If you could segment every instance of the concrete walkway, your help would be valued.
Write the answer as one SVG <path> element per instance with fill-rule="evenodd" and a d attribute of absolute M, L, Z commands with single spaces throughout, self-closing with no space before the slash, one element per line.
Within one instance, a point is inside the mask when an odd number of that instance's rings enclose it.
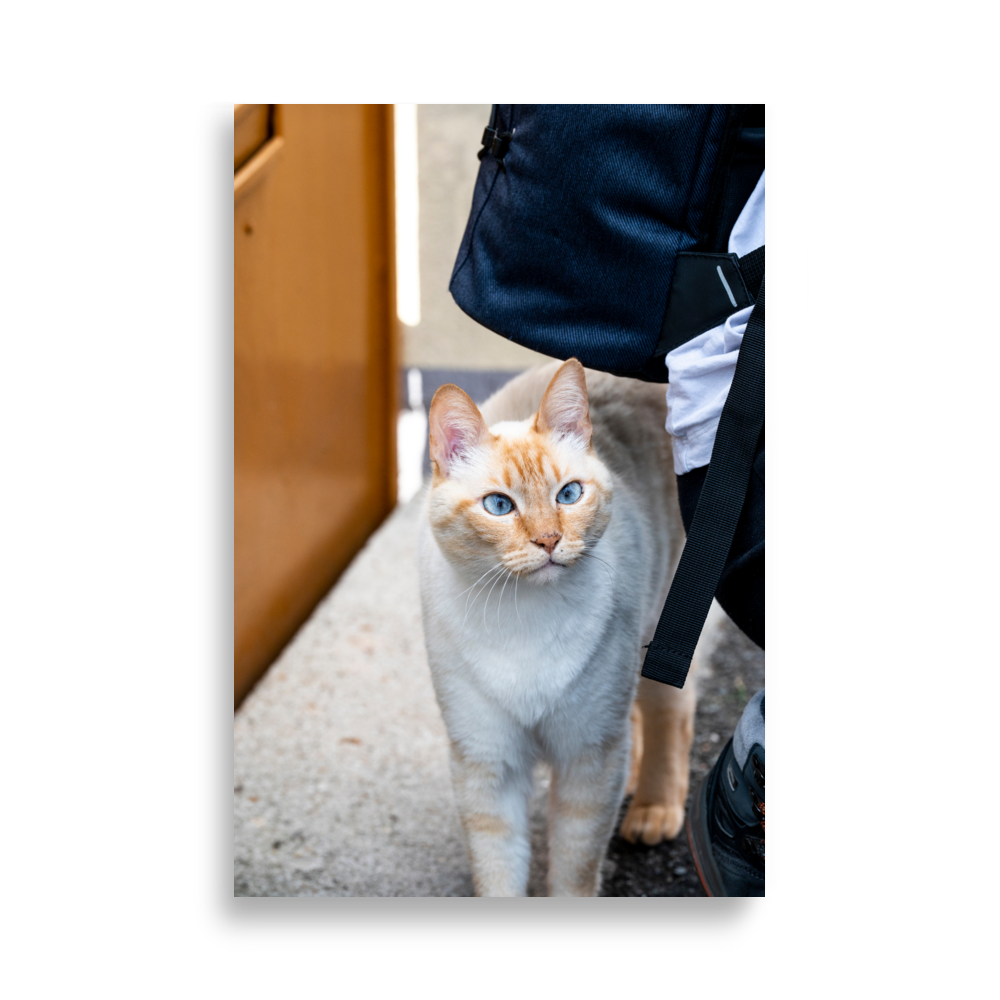
<path fill-rule="evenodd" d="M 423 646 L 416 565 L 415 530 L 422 493 L 394 513 L 369 542 L 238 711 L 235 722 L 235 894 L 257 896 L 472 896 L 458 820 L 452 803 L 445 732 L 433 694 Z"/>

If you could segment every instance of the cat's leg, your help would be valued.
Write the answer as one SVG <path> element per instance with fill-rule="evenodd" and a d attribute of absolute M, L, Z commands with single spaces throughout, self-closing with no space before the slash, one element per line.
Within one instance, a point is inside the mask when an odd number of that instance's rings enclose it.
<path fill-rule="evenodd" d="M 634 701 L 631 708 L 630 718 L 631 730 L 631 761 L 628 781 L 625 791 L 626 796 L 634 793 L 638 785 L 641 761 L 643 754 L 643 747 L 642 734 L 643 734 L 641 709 L 638 701 Z"/>
<path fill-rule="evenodd" d="M 526 896 L 530 857 L 530 843 L 528 805 L 532 787 L 532 761 L 526 760 L 516 763 L 484 759 L 481 754 L 474 755 L 457 743 L 451 742 L 451 763 L 456 802 L 466 839 L 476 896 Z"/>
<path fill-rule="evenodd" d="M 640 839 L 646 844 L 655 844 L 665 839 L 673 839 L 682 829 L 689 784 L 690 750 L 693 737 L 696 702 L 693 665 L 684 688 L 680 689 L 644 678 L 640 680 L 637 697 L 643 723 L 643 751 L 637 786 L 620 830 L 622 836 L 633 842 Z"/>
<path fill-rule="evenodd" d="M 627 733 L 610 745 L 595 749 L 570 761 L 553 764 L 549 808 L 549 896 L 596 896 L 599 890 L 601 865 L 610 839 L 628 775 L 630 742 Z"/>

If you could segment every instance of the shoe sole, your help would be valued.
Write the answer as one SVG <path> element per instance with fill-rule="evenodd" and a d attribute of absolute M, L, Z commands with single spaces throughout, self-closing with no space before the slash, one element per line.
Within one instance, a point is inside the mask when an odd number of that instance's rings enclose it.
<path fill-rule="evenodd" d="M 708 837 L 708 795 L 711 772 L 701 783 L 686 822 L 686 829 L 689 846 L 701 884 L 708 897 L 726 897 L 725 887 L 713 857 Z"/>

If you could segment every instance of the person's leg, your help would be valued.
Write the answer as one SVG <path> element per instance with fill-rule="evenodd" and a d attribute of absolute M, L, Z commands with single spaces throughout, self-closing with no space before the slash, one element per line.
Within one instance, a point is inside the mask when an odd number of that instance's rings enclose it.
<path fill-rule="evenodd" d="M 737 725 L 733 738 L 733 749 L 738 766 L 742 771 L 754 746 L 758 745 L 763 751 L 765 744 L 765 719 L 764 688 L 753 696 L 745 708 L 742 716 Z"/>
<path fill-rule="evenodd" d="M 740 629 L 757 645 L 764 649 L 764 508 L 765 437 L 762 430 L 745 501 L 716 593 L 719 603 Z M 678 498 L 685 530 L 690 528 L 709 466 L 704 466 L 677 477 Z"/>
<path fill-rule="evenodd" d="M 698 873 L 706 892 L 712 896 L 764 896 L 764 846 L 765 806 L 764 693 L 763 689 L 750 700 L 738 724 L 733 738 L 727 743 L 711 771 L 695 794 L 688 823 L 688 837 Z"/>
<path fill-rule="evenodd" d="M 765 759 L 764 690 L 757 692 L 747 705 L 731 739 L 696 792 L 688 821 L 688 835 L 698 872 L 707 894 L 715 896 L 764 896 L 764 767 Z M 762 431 L 744 506 L 716 594 L 720 604 L 746 636 L 764 648 L 764 435 Z M 707 472 L 706 466 L 678 477 L 678 495 L 685 527 L 689 530 Z"/>

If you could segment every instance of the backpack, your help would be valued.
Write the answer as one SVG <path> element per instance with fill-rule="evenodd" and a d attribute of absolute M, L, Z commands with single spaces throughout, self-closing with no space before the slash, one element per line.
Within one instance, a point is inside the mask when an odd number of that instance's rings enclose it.
<path fill-rule="evenodd" d="M 473 319 L 502 336 L 553 358 L 577 357 L 586 367 L 654 382 L 669 380 L 664 358 L 669 351 L 755 301 L 762 266 L 749 273 L 726 249 L 730 230 L 764 169 L 763 105 L 495 105 L 484 136 L 470 216 L 449 285 L 456 303 Z"/>
<path fill-rule="evenodd" d="M 764 421 L 764 247 L 740 258 L 726 252 L 730 231 L 764 169 L 764 105 L 494 105 L 484 135 L 471 211 L 449 286 L 456 303 L 478 323 L 526 347 L 558 359 L 578 358 L 585 367 L 653 382 L 668 382 L 667 353 L 720 323 L 738 309 L 753 305 L 711 460 L 677 571 L 643 664 L 642 675 L 682 688 L 735 533 Z"/>

